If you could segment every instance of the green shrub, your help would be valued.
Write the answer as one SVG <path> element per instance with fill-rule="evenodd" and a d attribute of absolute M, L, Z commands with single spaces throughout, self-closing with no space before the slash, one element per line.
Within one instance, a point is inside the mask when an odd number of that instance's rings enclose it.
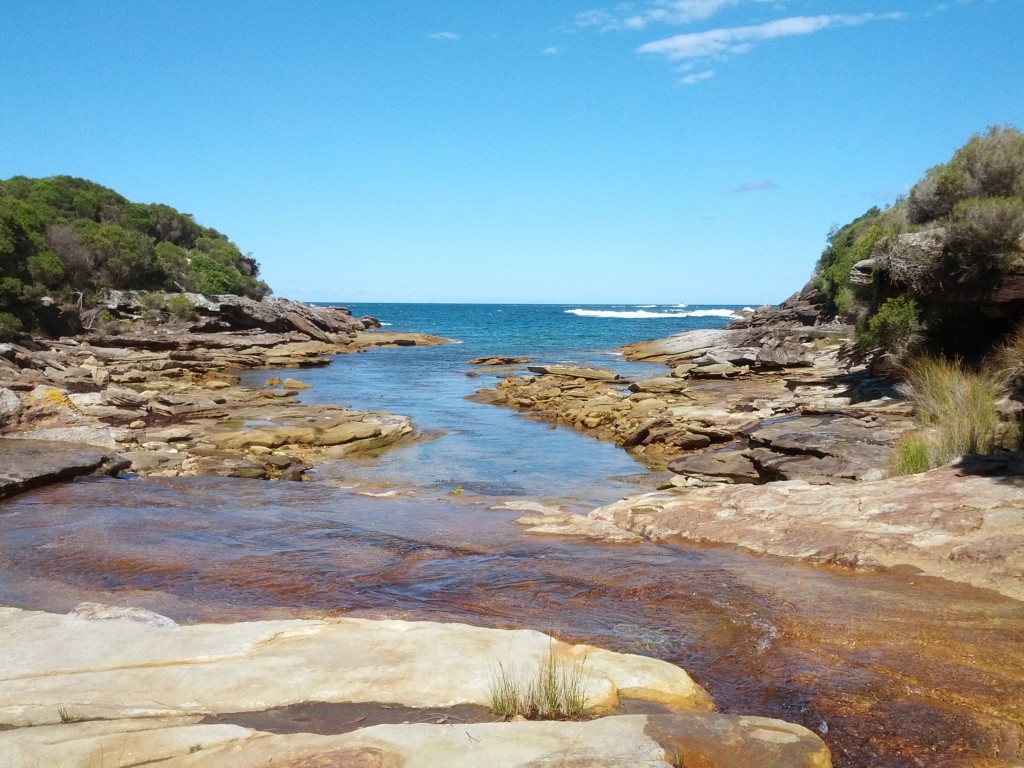
<path fill-rule="evenodd" d="M 992 126 L 984 135 L 976 134 L 956 152 L 948 163 L 933 167 L 912 190 L 909 199 L 909 215 L 912 222 L 923 223 L 943 218 L 952 212 L 957 203 L 971 197 L 994 196 L 1024 196 L 1024 134 L 1011 127 Z"/>
<path fill-rule="evenodd" d="M 845 320 L 850 321 L 856 321 L 863 310 L 863 305 L 858 302 L 853 291 L 849 286 L 845 286 L 838 291 L 834 298 L 834 302 L 837 313 Z"/>
<path fill-rule="evenodd" d="M 8 341 L 12 339 L 23 330 L 23 323 L 18 317 L 8 312 L 0 312 L 0 341 Z"/>
<path fill-rule="evenodd" d="M 860 340 L 863 346 L 879 347 L 899 359 L 904 359 L 917 345 L 921 339 L 922 326 L 919 309 L 913 299 L 902 297 L 888 298 L 868 320 L 866 326 L 860 331 Z"/>
<path fill-rule="evenodd" d="M 948 256 L 963 269 L 974 270 L 1005 269 L 1020 257 L 1020 241 L 1024 233 L 1024 197 L 982 197 L 963 200 L 954 206 L 948 220 L 945 250 Z"/>
<path fill-rule="evenodd" d="M 195 305 L 188 297 L 178 294 L 168 299 L 167 304 L 167 308 L 173 318 L 184 321 L 189 321 L 194 320 L 199 316 Z"/>
<path fill-rule="evenodd" d="M 1020 393 L 1024 388 L 1024 322 L 1014 328 L 995 348 L 990 359 L 990 366 L 1009 386 L 1014 388 Z"/>
<path fill-rule="evenodd" d="M 900 476 L 920 473 L 937 466 L 932 460 L 932 443 L 927 434 L 919 430 L 902 436 L 897 442 L 890 460 L 889 475 L 894 476 Z"/>

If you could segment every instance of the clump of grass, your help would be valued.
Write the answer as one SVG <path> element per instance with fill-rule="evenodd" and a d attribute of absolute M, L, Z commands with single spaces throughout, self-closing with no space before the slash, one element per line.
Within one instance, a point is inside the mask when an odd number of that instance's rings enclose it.
<path fill-rule="evenodd" d="M 586 657 L 569 665 L 558 656 L 553 643 L 535 671 L 517 671 L 511 664 L 507 669 L 500 661 L 490 680 L 490 698 L 492 712 L 505 720 L 518 715 L 531 720 L 578 720 L 584 717 L 587 702 L 586 685 L 589 678 L 585 670 Z"/>
<path fill-rule="evenodd" d="M 933 467 L 932 460 L 932 449 L 931 440 L 922 432 L 915 431 L 905 435 L 900 438 L 890 459 L 890 476 L 900 476 L 921 473 Z"/>
<path fill-rule="evenodd" d="M 58 706 L 58 713 L 61 723 L 66 724 L 75 723 L 84 721 L 85 718 L 81 716 L 72 714 L 68 708 L 64 706 Z"/>
<path fill-rule="evenodd" d="M 971 454 L 991 454 L 999 448 L 1003 430 L 995 403 L 1005 393 L 1005 377 L 993 369 L 970 370 L 958 359 L 921 356 L 905 365 L 903 390 L 915 407 L 921 429 L 906 436 L 898 443 L 890 467 L 891 474 L 910 474 L 939 466 L 959 456 Z"/>

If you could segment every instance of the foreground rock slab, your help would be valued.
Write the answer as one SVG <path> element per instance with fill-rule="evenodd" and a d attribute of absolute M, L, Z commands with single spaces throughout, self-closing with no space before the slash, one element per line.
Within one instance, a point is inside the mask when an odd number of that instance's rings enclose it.
<path fill-rule="evenodd" d="M 412 707 L 443 707 L 466 703 L 489 705 L 491 676 L 500 668 L 535 671 L 550 652 L 568 665 L 585 664 L 588 707 L 599 712 L 614 712 L 621 696 L 655 702 L 675 710 L 710 709 L 711 699 L 684 671 L 668 663 L 646 657 L 619 654 L 588 646 L 565 644 L 530 630 L 503 631 L 456 624 L 352 619 L 266 621 L 219 625 L 167 626 L 167 620 L 154 614 L 99 613 L 91 606 L 79 615 L 61 615 L 0 608 L 0 724 L 19 726 L 53 724 L 70 719 L 158 717 L 262 710 L 304 702 L 393 702 Z"/>
<path fill-rule="evenodd" d="M 1024 453 L 965 458 L 949 466 L 918 475 L 836 486 L 814 485 L 804 481 L 785 481 L 760 485 L 723 485 L 640 494 L 593 511 L 590 516 L 657 541 L 679 536 L 694 541 L 734 544 L 753 551 L 816 561 L 864 567 L 909 565 L 931 575 L 995 590 L 1014 599 L 1024 600 Z"/>
<path fill-rule="evenodd" d="M 354 619 L 290 620 L 183 626 L 146 610 L 82 604 L 68 616 L 0 607 L 0 726 L 0 753 L 17 764 L 80 767 L 113 764 L 126 768 L 157 763 L 166 766 L 429 766 L 665 766 L 831 768 L 829 752 L 819 738 L 802 727 L 775 720 L 710 713 L 711 699 L 683 670 L 659 660 L 559 642 L 535 631 L 486 629 L 457 624 Z M 488 704 L 490 683 L 498 669 L 528 672 L 552 656 L 570 664 L 583 664 L 590 712 L 612 716 L 584 722 L 394 722 L 353 729 L 350 720 L 329 733 L 270 733 L 230 722 L 231 713 L 264 711 L 302 702 L 360 703 L 389 702 L 407 708 L 442 708 L 460 704 Z M 620 716 L 613 714 L 624 696 L 660 705 L 665 714 Z"/>
<path fill-rule="evenodd" d="M 716 768 L 831 768 L 828 748 L 813 734 L 802 727 L 775 720 L 694 712 L 673 715 L 612 717 L 588 722 L 525 722 L 447 725 L 420 724 L 380 725 L 341 735 L 275 735 L 231 725 L 200 725 L 195 717 L 62 724 L 0 732 L 0 750 L 26 764 L 60 765 L 76 768 L 94 765 L 99 756 L 116 755 L 122 768 L 157 763 L 168 768 L 196 768 L 203 766 L 310 768 L 342 766 L 382 768 L 474 768 L 490 765 L 506 768 L 549 766 L 647 768 L 684 765 Z"/>

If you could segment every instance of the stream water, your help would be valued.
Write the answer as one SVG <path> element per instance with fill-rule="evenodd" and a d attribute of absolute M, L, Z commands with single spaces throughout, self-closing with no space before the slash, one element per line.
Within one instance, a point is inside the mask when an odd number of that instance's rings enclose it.
<path fill-rule="evenodd" d="M 36 491 L 0 504 L 0 604 L 65 612 L 82 599 L 149 608 L 183 622 L 293 616 L 344 615 L 461 621 L 497 627 L 530 627 L 617 650 L 655 656 L 684 666 L 709 690 L 721 711 L 774 716 L 801 723 L 824 736 L 838 768 L 992 765 L 1024 755 L 1024 605 L 989 592 L 904 572 L 855 572 L 688 543 L 615 545 L 527 535 L 514 523 L 517 513 L 493 508 L 507 499 L 540 498 L 582 508 L 651 486 L 655 480 L 623 453 L 565 429 L 554 430 L 504 410 L 463 400 L 488 380 L 468 377 L 465 359 L 482 354 L 530 354 L 510 346 L 489 348 L 465 335 L 465 345 L 373 351 L 341 358 L 328 368 L 299 374 L 315 386 L 306 397 L 409 414 L 439 437 L 371 459 L 325 467 L 313 483 L 271 483 L 225 479 L 89 479 Z M 573 358 L 588 362 L 615 362 L 603 340 L 583 340 Z M 564 359 L 571 349 L 537 346 L 534 358 Z M 659 319 L 643 332 L 653 338 L 678 330 Z M 442 322 L 420 330 L 458 336 Z M 383 499 L 359 494 L 365 491 L 396 493 Z"/>

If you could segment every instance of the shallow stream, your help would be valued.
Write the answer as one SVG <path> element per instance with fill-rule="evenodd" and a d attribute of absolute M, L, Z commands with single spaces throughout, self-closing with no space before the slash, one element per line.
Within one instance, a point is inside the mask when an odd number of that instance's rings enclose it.
<path fill-rule="evenodd" d="M 221 479 L 89 479 L 33 492 L 0 504 L 0 604 L 63 612 L 82 600 L 146 607 L 183 622 L 293 616 L 341 615 L 458 621 L 498 627 L 529 627 L 616 650 L 655 656 L 684 666 L 708 689 L 722 711 L 779 717 L 805 725 L 824 736 L 839 768 L 988 765 L 1024 756 L 1024 605 L 995 594 L 909 573 L 855 572 L 688 543 L 615 545 L 530 535 L 514 523 L 518 513 L 492 508 L 509 499 L 539 498 L 582 509 L 654 485 L 655 479 L 621 451 L 562 428 L 555 430 L 499 408 L 463 400 L 493 373 L 467 379 L 467 356 L 518 353 L 516 349 L 468 349 L 454 347 L 382 350 L 342 358 L 328 368 L 294 374 L 315 385 L 306 398 L 411 414 L 419 426 L 445 435 L 371 459 L 323 467 L 311 484 Z"/>

